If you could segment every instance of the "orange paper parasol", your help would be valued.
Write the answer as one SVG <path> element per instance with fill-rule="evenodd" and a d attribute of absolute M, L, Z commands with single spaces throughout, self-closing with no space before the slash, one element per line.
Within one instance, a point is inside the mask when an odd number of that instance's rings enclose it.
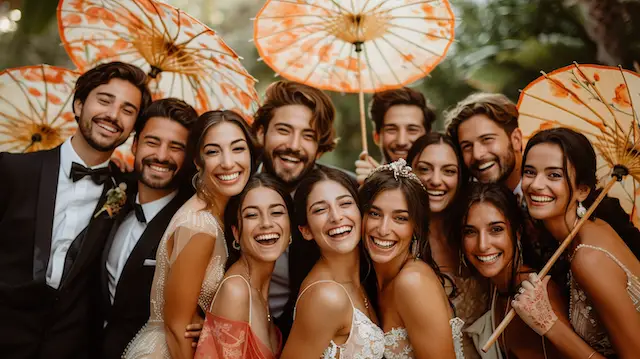
<path fill-rule="evenodd" d="M 342 92 L 359 93 L 360 113 L 363 149 L 367 151 L 363 93 L 398 88 L 426 76 L 444 57 L 454 38 L 454 15 L 447 0 L 340 0 L 325 1 L 303 0 L 269 0 L 255 18 L 254 29 L 254 41 L 263 60 L 278 74 L 288 79 L 326 90 Z"/>
<path fill-rule="evenodd" d="M 74 133 L 77 127 L 72 110 L 73 89 L 79 74 L 71 70 L 45 65 L 37 65 L 3 70 L 0 75 L 0 152 L 4 151 L 22 153 L 54 148 Z"/>
<path fill-rule="evenodd" d="M 169 5 L 151 0 L 61 0 L 58 7 L 58 18 L 59 30 L 65 49 L 80 71 L 84 71 L 102 62 L 120 61 L 136 65 L 143 69 L 150 77 L 149 86 L 155 99 L 174 97 L 182 99 L 193 106 L 201 113 L 208 110 L 223 109 L 234 110 L 250 121 L 258 104 L 257 94 L 254 88 L 255 81 L 242 66 L 236 53 L 212 30 L 191 16 Z"/>
<path fill-rule="evenodd" d="M 622 202 L 627 199 L 627 206 L 636 221 L 637 214 L 635 202 L 640 176 L 640 126 L 638 114 L 633 105 L 640 103 L 640 76 L 633 72 L 617 68 L 594 65 L 580 65 L 575 64 L 545 74 L 527 86 L 520 96 L 518 107 L 520 112 L 519 125 L 526 137 L 530 137 L 535 131 L 559 126 L 571 128 L 586 135 L 592 143 L 597 153 L 600 166 L 599 172 L 604 188 L 587 212 L 577 223 L 538 275 L 541 278 L 545 276 L 563 252 L 567 248 L 582 226 L 590 217 L 595 209 L 608 193 L 617 193 Z M 515 312 L 512 308 L 481 349 L 486 352 L 495 342 L 515 316 Z M 619 186 L 615 186 L 616 182 L 620 182 L 628 176 L 632 177 Z"/>

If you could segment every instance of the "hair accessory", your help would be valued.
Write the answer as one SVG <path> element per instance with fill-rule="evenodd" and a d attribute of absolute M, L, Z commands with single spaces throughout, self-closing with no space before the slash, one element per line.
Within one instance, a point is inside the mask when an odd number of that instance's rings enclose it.
<path fill-rule="evenodd" d="M 412 171 L 412 167 L 408 166 L 406 160 L 401 157 L 399 160 L 380 166 L 375 169 L 367 176 L 367 180 L 375 174 L 375 173 L 385 171 L 392 171 L 396 180 L 399 181 L 399 177 L 404 177 L 416 181 L 422 188 L 426 193 L 426 189 L 420 179 Z"/>
<path fill-rule="evenodd" d="M 576 209 L 576 213 L 579 218 L 583 218 L 585 215 L 587 211 L 587 209 L 583 206 L 582 202 L 579 202 L 577 207 Z"/>

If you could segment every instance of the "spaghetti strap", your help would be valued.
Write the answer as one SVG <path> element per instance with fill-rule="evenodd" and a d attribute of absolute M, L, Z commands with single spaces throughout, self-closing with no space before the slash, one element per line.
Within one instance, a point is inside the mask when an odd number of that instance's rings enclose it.
<path fill-rule="evenodd" d="M 307 290 L 311 287 L 317 284 L 322 283 L 333 283 L 341 287 L 345 292 L 351 304 L 352 308 L 356 308 L 346 288 L 338 282 L 330 280 L 320 280 L 310 284 L 303 289 L 298 296 L 296 300 L 294 308 L 293 317 L 295 319 L 297 304 L 300 299 Z"/>
<path fill-rule="evenodd" d="M 599 251 L 605 254 L 616 263 L 620 266 L 622 270 L 626 273 L 627 277 L 631 278 L 634 277 L 634 276 L 628 268 L 611 253 L 607 250 L 603 248 L 595 246 L 584 244 L 580 244 L 575 249 L 571 258 L 572 259 L 577 251 L 582 248 L 587 248 Z"/>
<path fill-rule="evenodd" d="M 213 305 L 215 302 L 216 297 L 225 281 L 231 278 L 238 277 L 242 279 L 244 281 L 248 288 L 249 292 L 249 320 L 248 322 L 251 327 L 252 309 L 252 302 L 251 287 L 248 281 L 241 275 L 232 275 L 223 279 L 220 283 L 211 303 L 209 310 L 210 314 L 212 311 Z"/>

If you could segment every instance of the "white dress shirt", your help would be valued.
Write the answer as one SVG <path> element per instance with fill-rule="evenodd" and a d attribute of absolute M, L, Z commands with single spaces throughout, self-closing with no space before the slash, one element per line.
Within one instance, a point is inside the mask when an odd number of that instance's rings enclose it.
<path fill-rule="evenodd" d="M 75 151 L 69 138 L 62 145 L 60 151 L 60 163 L 53 224 L 50 255 L 46 275 L 46 283 L 50 286 L 57 289 L 61 282 L 66 254 L 69 248 L 75 239 L 89 223 L 105 186 L 95 184 L 88 175 L 74 183 L 70 176 L 73 162 L 88 167 Z M 89 168 L 93 169 L 108 167 L 109 160 L 96 166 Z"/>
<path fill-rule="evenodd" d="M 135 211 L 132 210 L 125 218 L 117 230 L 107 258 L 106 267 L 108 275 L 108 288 L 112 305 L 115 297 L 116 288 L 124 267 L 129 257 L 145 230 L 147 226 L 158 213 L 177 195 L 178 191 L 175 191 L 170 194 L 154 201 L 141 205 L 147 223 L 140 222 L 135 215 Z M 136 203 L 139 203 L 139 198 L 136 194 Z"/>

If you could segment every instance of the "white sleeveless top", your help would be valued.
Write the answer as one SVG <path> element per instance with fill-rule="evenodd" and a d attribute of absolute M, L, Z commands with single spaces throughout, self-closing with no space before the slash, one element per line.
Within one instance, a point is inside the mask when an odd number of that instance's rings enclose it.
<path fill-rule="evenodd" d="M 351 304 L 353 313 L 352 318 L 351 328 L 349 336 L 344 344 L 338 345 L 332 340 L 320 359 L 382 359 L 384 351 L 384 335 L 382 330 L 370 320 L 368 316 L 359 310 L 354 304 L 347 290 L 340 283 L 329 280 L 321 280 L 312 283 L 302 290 L 296 301 L 296 307 L 299 300 L 306 291 L 311 287 L 319 283 L 334 283 L 342 288 L 346 293 Z M 294 320 L 296 311 L 294 307 Z"/>

